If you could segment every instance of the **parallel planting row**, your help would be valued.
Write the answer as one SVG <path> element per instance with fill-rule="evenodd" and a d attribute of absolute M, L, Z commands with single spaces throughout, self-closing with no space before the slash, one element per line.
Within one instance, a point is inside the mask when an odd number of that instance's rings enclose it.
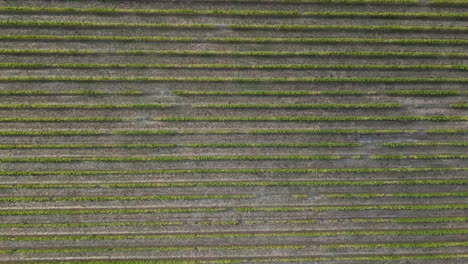
<path fill-rule="evenodd" d="M 240 130 L 160 130 L 115 130 L 107 132 L 107 131 L 78 130 L 68 131 L 64 130 L 24 131 L 10 131 L 6 130 L 0 131 L 0 136 L 83 136 L 116 135 L 200 135 L 218 135 L 241 134 L 255 134 L 264 135 L 287 134 L 315 134 L 319 135 L 328 134 L 330 135 L 349 134 L 367 135 L 372 134 L 413 134 L 421 131 L 413 129 L 408 130 L 368 129 L 319 129 L 315 130 L 248 130 L 244 131 Z M 427 134 L 464 134 L 468 133 L 468 129 L 427 129 L 422 131 Z"/>
<path fill-rule="evenodd" d="M 196 0 L 178 1 L 55 1 L 53 8 L 47 0 L 27 1 L 10 0 L 0 3 L 0 203 L 0 263 L 91 263 L 95 264 L 190 263 L 371 263 L 432 262 L 463 263 L 468 257 L 468 219 L 467 139 L 468 2 L 464 0 Z"/>
<path fill-rule="evenodd" d="M 239 143 L 196 143 L 178 144 L 174 143 L 160 144 L 157 143 L 153 144 L 31 144 L 27 145 L 21 144 L 0 144 L 0 149 L 69 149 L 108 148 L 174 148 L 178 147 L 187 148 L 321 148 L 360 147 L 364 145 L 362 143 L 348 142 L 318 142 L 296 143 Z M 395 142 L 386 142 L 384 143 L 380 143 L 381 146 L 394 148 L 399 147 L 437 147 L 441 146 L 460 147 L 468 147 L 468 142 L 403 142 L 399 143 Z"/>

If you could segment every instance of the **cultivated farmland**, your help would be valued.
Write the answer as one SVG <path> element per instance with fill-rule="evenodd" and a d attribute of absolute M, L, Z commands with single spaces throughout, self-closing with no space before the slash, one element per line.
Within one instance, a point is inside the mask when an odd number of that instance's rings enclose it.
<path fill-rule="evenodd" d="M 326 264 L 389 263 L 468 263 L 468 125 L 468 0 L 203 0 L 117 1 L 95 0 L 0 0 L 0 263 L 123 263 L 215 264 L 248 263 L 322 263 Z"/>

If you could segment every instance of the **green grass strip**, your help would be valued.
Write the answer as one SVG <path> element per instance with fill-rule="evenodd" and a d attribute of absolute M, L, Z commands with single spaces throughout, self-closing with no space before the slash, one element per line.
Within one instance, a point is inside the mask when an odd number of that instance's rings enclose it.
<path fill-rule="evenodd" d="M 119 122 L 124 121 L 124 119 L 119 117 L 14 117 L 8 118 L 4 117 L 0 117 L 0 122 Z"/>
<path fill-rule="evenodd" d="M 95 247 L 91 248 L 80 248 L 38 249 L 28 249 L 6 250 L 2 254 L 40 254 L 53 253 L 57 254 L 72 253 L 92 253 L 119 252 L 135 252 L 150 251 L 159 252 L 182 251 L 200 251 L 223 250 L 296 250 L 303 249 L 307 246 L 299 245 L 259 245 L 257 246 L 251 245 L 249 246 L 182 246 L 146 247 L 104 248 Z"/>
<path fill-rule="evenodd" d="M 197 42 L 197 38 L 189 37 L 174 37 L 152 36 L 104 36 L 64 35 L 59 36 L 55 35 L 0 35 L 0 40 L 11 41 L 33 40 L 52 41 L 115 41 L 132 42 L 136 41 L 145 42 L 179 42 L 183 43 L 190 42 Z M 198 40 L 199 41 L 209 41 L 209 39 L 204 40 Z"/>
<path fill-rule="evenodd" d="M 250 38 L 232 37 L 218 38 L 214 37 L 201 40 L 201 39 L 197 41 L 221 43 L 285 43 L 308 44 L 328 44 L 345 43 L 387 44 L 412 45 L 464 45 L 468 44 L 468 40 L 454 39 L 395 39 L 373 38 L 259 38 Z M 175 40 L 169 39 L 166 41 L 173 41 Z M 0 36 L 1 40 L 4 36 Z M 15 38 L 11 39 L 15 41 Z M 18 38 L 19 41 L 22 38 Z"/>
<path fill-rule="evenodd" d="M 52 175 L 75 176 L 111 175 L 134 175 L 157 174 L 188 174 L 223 173 L 250 173 L 254 174 L 269 173 L 295 174 L 312 173 L 392 173 L 429 172 L 465 171 L 468 171 L 468 167 L 415 167 L 409 168 L 399 167 L 387 168 L 283 168 L 226 168 L 228 169 L 217 168 L 197 169 L 199 168 L 188 169 L 134 170 L 87 170 L 39 171 L 0 171 L 0 176 L 37 176 Z"/>
<path fill-rule="evenodd" d="M 113 130 L 109 132 L 112 135 L 171 135 L 182 134 L 182 131 L 172 130 Z M 196 134 L 199 132 L 195 131 L 190 131 Z"/>
<path fill-rule="evenodd" d="M 338 11 L 330 11 L 320 12 L 310 11 L 308 12 L 303 12 L 301 16 L 312 17 L 325 17 L 336 18 L 340 17 L 353 18 L 367 18 L 390 19 L 444 19 L 465 20 L 468 16 L 466 13 L 462 13 L 434 12 L 371 12 L 360 12 L 346 11 L 342 12 Z"/>
<path fill-rule="evenodd" d="M 465 109 L 468 108 L 468 103 L 453 103 L 455 104 L 450 104 L 450 107 L 453 108 Z"/>
<path fill-rule="evenodd" d="M 335 194 L 324 194 L 325 197 L 332 198 L 348 199 L 351 198 L 361 198 L 365 199 L 378 198 L 390 197 L 399 198 L 429 198 L 452 197 L 468 197 L 468 192 L 431 192 L 429 193 L 357 193 Z"/>
<path fill-rule="evenodd" d="M 268 2 L 279 3 L 317 3 L 334 4 L 338 3 L 345 4 L 416 4 L 421 2 L 417 0 L 268 0 Z M 429 0 L 428 2 L 431 4 L 447 5 L 451 5 L 468 4 L 468 0 Z M 258 3 L 258 0 L 234 0 L 234 2 Z"/>
<path fill-rule="evenodd" d="M 425 133 L 432 134 L 463 134 L 468 133 L 468 130 L 462 129 L 427 129 L 426 128 Z"/>
<path fill-rule="evenodd" d="M 351 219 L 352 222 L 359 223 L 385 223 L 389 222 L 394 223 L 403 223 L 407 224 L 420 223 L 435 223 L 458 222 L 464 222 L 468 221 L 468 217 L 431 217 L 427 218 L 421 217 L 423 218 L 380 218 L 382 219 L 376 218 L 359 218 Z"/>
<path fill-rule="evenodd" d="M 33 209 L 11 210 L 0 210 L 0 215 L 39 215 L 75 215 L 98 214 L 148 214 L 155 213 L 153 214 L 172 213 L 214 213 L 226 211 L 226 208 L 156 208 L 154 209 Z"/>
<path fill-rule="evenodd" d="M 237 117 L 223 116 L 197 117 L 185 117 L 161 117 L 155 118 L 152 120 L 170 122 L 194 122 L 198 121 L 205 122 L 244 122 L 269 121 L 277 122 L 275 121 L 288 122 L 322 122 L 363 121 L 432 121 L 436 122 L 449 121 L 468 121 L 468 116 L 292 116 L 276 116 L 272 117 L 258 116 L 235 116 Z"/>
<path fill-rule="evenodd" d="M 296 143 L 237 143 L 232 142 L 228 143 L 192 143 L 182 144 L 180 145 L 185 147 L 202 148 L 214 148 L 212 147 L 221 148 L 233 148 L 256 147 L 271 147 L 275 148 L 280 147 L 296 147 L 300 148 L 311 147 L 359 147 L 363 145 L 361 143 L 347 142 L 318 142 Z"/>
<path fill-rule="evenodd" d="M 204 10 L 182 9 L 131 9 L 109 8 L 79 8 L 41 7 L 31 7 L 9 6 L 0 7 L 0 12 L 7 13 L 61 13 L 68 14 L 72 13 L 91 14 L 137 14 L 160 15 L 194 15 L 205 16 L 209 15 L 224 16 L 290 16 L 294 17 L 298 16 L 307 17 L 357 17 L 380 18 L 407 18 L 430 19 L 465 19 L 468 15 L 464 13 L 420 12 L 416 13 L 406 12 L 338 12 L 334 11 L 322 12 L 305 12 L 301 13 L 295 10 L 289 11 L 265 10 Z M 322 0 L 319 2 L 332 3 L 402 3 L 402 0 L 330 0 L 326 1 Z M 442 2 L 446 4 L 454 3 L 459 4 L 465 4 L 464 0 L 455 0 L 450 2 L 446 1 Z M 404 3 L 414 3 L 415 0 L 405 0 Z M 441 3 L 433 1 L 433 3 Z"/>
<path fill-rule="evenodd" d="M 363 145 L 361 143 L 345 142 L 308 142 L 306 143 L 192 143 L 178 144 L 174 143 L 138 144 L 0 144 L 0 149 L 87 149 L 110 148 L 173 148 L 177 147 L 196 148 L 246 148 L 269 147 L 273 148 L 284 147 L 305 148 L 310 147 L 323 147 L 327 148 L 334 147 L 359 147 Z"/>
<path fill-rule="evenodd" d="M 463 134 L 468 133 L 468 130 L 464 129 L 427 129 L 426 128 L 425 133 L 432 134 Z"/>
<path fill-rule="evenodd" d="M 221 82 L 250 83 L 266 82 L 269 83 L 298 83 L 371 83 L 429 83 L 468 83 L 468 78 L 415 78 L 397 77 L 393 78 L 379 77 L 374 78 L 356 77 L 335 77 L 306 78 L 278 77 L 252 78 L 248 77 L 120 77 L 116 76 L 108 77 L 101 76 L 97 77 L 85 76 L 83 77 L 75 76 L 9 76 L 7 77 L 0 77 L 0 82 Z"/>
<path fill-rule="evenodd" d="M 411 4 L 418 3 L 418 0 L 268 0 L 268 2 L 279 3 L 329 3 L 333 4 L 337 3 L 348 4 L 370 4 L 374 3 L 383 4 Z M 258 3 L 258 0 L 234 0 L 234 2 L 247 2 L 247 3 L 251 2 Z M 465 0 L 461 0 L 459 1 L 463 1 Z"/>
<path fill-rule="evenodd" d="M 380 51 L 308 51 L 304 52 L 282 51 L 237 51 L 227 50 L 219 51 L 197 50 L 83 50 L 61 49 L 57 50 L 47 49 L 0 49 L 0 54 L 9 55 L 65 55 L 69 56 L 92 55 L 117 55 L 140 56 L 144 55 L 175 56 L 232 56 L 241 57 L 245 56 L 250 57 L 334 57 L 370 57 L 381 58 L 390 57 L 413 58 L 468 58 L 468 53 L 454 52 L 402 52 Z"/>
<path fill-rule="evenodd" d="M 160 15 L 214 15 L 237 16 L 296 16 L 300 14 L 298 11 L 284 11 L 266 10 L 262 11 L 258 10 L 204 10 L 182 9 L 132 9 L 110 8 L 73 8 L 69 7 L 65 8 L 57 7 L 31 7 L 9 6 L 0 7 L 0 12 L 29 13 L 62 13 L 71 14 L 75 13 L 82 14 L 137 14 Z"/>
<path fill-rule="evenodd" d="M 56 235 L 28 236 L 14 236 L 0 237 L 0 241 L 75 241 L 98 240 L 112 240 L 135 239 L 172 239 L 221 238 L 257 238 L 288 237 L 326 237 L 349 236 L 377 236 L 381 235 L 386 236 L 432 236 L 455 235 L 461 235 L 468 234 L 468 229 L 440 229 L 436 230 L 424 229 L 420 230 L 394 230 L 376 231 L 370 230 L 364 231 L 360 230 L 346 231 L 312 231 L 290 232 L 264 233 L 256 233 L 252 232 L 244 233 L 206 233 L 184 234 L 152 234 L 130 235 L 97 235 Z"/>
<path fill-rule="evenodd" d="M 91 222 L 41 223 L 0 223 L 0 228 L 70 228 L 79 227 L 83 228 L 92 227 L 134 227 L 155 226 L 153 227 L 168 226 L 195 225 L 202 225 L 204 226 L 211 225 L 215 226 L 220 225 L 238 225 L 242 223 L 237 220 L 221 220 L 219 221 L 201 221 L 195 222 L 191 221 L 187 222 L 175 221 L 156 221 L 142 222 Z M 464 222 L 468 222 L 468 217 L 436 217 L 432 218 L 354 218 L 349 220 L 347 219 L 332 219 L 322 220 L 327 222 L 350 221 L 354 223 L 435 223 L 441 223 Z M 301 224 L 320 224 L 321 220 L 309 219 L 290 219 L 292 220 L 248 221 L 244 221 L 244 224 L 251 225 L 278 224 L 294 225 Z"/>
<path fill-rule="evenodd" d="M 468 221 L 468 217 L 422 217 L 418 218 L 355 218 L 351 219 L 351 222 L 356 223 L 373 223 L 371 224 L 380 223 L 392 223 L 407 224 L 430 223 L 441 223 L 460 222 L 464 222 Z"/>
<path fill-rule="evenodd" d="M 337 3 L 348 4 L 370 4 L 374 3 L 385 4 L 413 4 L 418 2 L 418 0 L 269 0 L 266 2 L 271 3 L 269 2 L 276 3 L 329 3 L 333 4 Z M 249 3 L 254 2 L 252 3 L 257 3 L 260 1 L 256 0 L 234 0 L 234 2 L 238 2 L 242 3 L 245 2 Z M 463 0 L 458 0 L 461 1 L 465 1 Z"/>
<path fill-rule="evenodd" d="M 217 96 L 221 95 L 226 96 L 293 96 L 316 95 L 336 95 L 340 96 L 347 95 L 353 96 L 351 95 L 370 95 L 379 94 L 375 91 L 360 91 L 356 90 L 342 91 L 308 91 L 304 90 L 284 91 L 258 90 L 230 91 L 199 91 L 181 90 L 172 91 L 174 94 L 182 96 Z M 407 96 L 455 96 L 460 95 L 460 91 L 450 90 L 391 90 L 389 91 L 384 91 L 384 94 L 388 95 Z"/>
<path fill-rule="evenodd" d="M 280 25 L 260 24 L 229 24 L 227 27 L 234 30 L 276 30 L 274 31 L 283 30 L 292 31 L 297 30 L 301 31 L 308 30 L 335 30 L 358 31 L 399 31 L 403 32 L 412 31 L 432 32 L 437 31 L 441 31 L 445 32 L 449 31 L 468 31 L 468 28 L 464 27 L 450 26 L 413 26 L 391 25 L 378 25 L 374 26 L 358 25 L 315 25 L 293 24 Z M 215 29 L 219 26 L 215 24 L 179 24 L 157 23 L 113 23 L 91 22 L 74 22 L 52 21 L 23 21 L 10 20 L 6 21 L 0 21 L 0 26 L 7 27 L 13 26 L 16 27 L 44 27 L 65 28 L 69 27 L 76 28 L 140 28 L 173 29 Z"/>
<path fill-rule="evenodd" d="M 109 148 L 173 148 L 177 147 L 177 144 L 171 143 L 166 143 L 168 144 L 163 143 L 159 144 L 158 142 L 154 144 L 0 144 L 0 149 L 86 149 Z"/>
<path fill-rule="evenodd" d="M 370 155 L 370 159 L 379 160 L 386 160 L 405 159 L 467 159 L 468 155 L 462 154 L 427 154 L 407 155 L 399 154 L 397 155 Z"/>
<path fill-rule="evenodd" d="M 347 109 L 358 108 L 399 108 L 402 106 L 398 103 L 378 103 L 356 104 L 344 104 L 337 103 L 333 104 L 193 104 L 192 107 L 195 108 L 203 108 L 226 109 L 338 109 L 343 108 Z"/>
<path fill-rule="evenodd" d="M 6 223 L 0 224 L 0 228 L 64 228 L 71 227 L 69 228 L 78 227 L 84 228 L 89 227 L 118 227 L 141 226 L 177 226 L 185 224 L 179 221 L 152 221 L 150 222 L 88 222 L 90 223 L 83 222 L 79 222 L 69 223 L 71 222 L 63 223 Z"/>
<path fill-rule="evenodd" d="M 445 31 L 443 32 L 459 31 L 463 32 L 468 30 L 468 28 L 464 27 L 451 26 L 413 26 L 391 25 L 371 25 L 373 26 L 365 25 L 315 25 L 293 24 L 274 25 L 266 24 L 229 24 L 228 27 L 235 30 L 274 30 L 279 31 L 283 30 L 287 31 L 328 30 L 335 30 L 358 31 L 386 31 L 409 32 L 415 31 L 416 32 L 430 32 Z"/>
<path fill-rule="evenodd" d="M 10 223 L 0 224 L 0 228 L 39 228 L 37 227 L 46 228 L 55 228 L 78 227 L 118 227 L 141 226 L 178 226 L 182 225 L 221 226 L 227 226 L 238 225 L 242 223 L 237 220 L 230 220 L 208 221 L 203 220 L 201 221 L 190 221 L 186 222 L 178 221 L 161 221 L 153 222 L 155 221 L 145 222 L 96 222 L 54 223 Z M 277 224 L 309 224 L 316 223 L 316 220 L 307 219 L 305 220 L 283 220 L 261 221 L 253 223 L 247 223 L 250 225 L 257 225 L 266 223 Z"/>
<path fill-rule="evenodd" d="M 340 249 L 370 249 L 391 248 L 403 248 L 407 249 L 430 248 L 434 248 L 457 247 L 468 247 L 468 242 L 416 242 L 412 243 L 370 243 L 348 244 L 331 244 L 319 245 L 323 248 Z"/>
<path fill-rule="evenodd" d="M 79 202 L 89 202 L 112 201 L 177 201 L 181 200 L 186 201 L 194 200 L 211 199 L 221 200 L 228 199 L 248 199 L 255 198 L 255 195 L 232 195 L 226 194 L 224 195 L 177 195 L 141 196 L 100 196 L 66 197 L 0 197 L 0 202 Z"/>
<path fill-rule="evenodd" d="M 109 259 L 105 260 L 74 260 L 70 261 L 56 260 L 58 261 L 52 260 L 47 260 L 47 262 L 37 261 L 33 263 L 42 264 L 49 264 L 53 263 L 64 264 L 236 264 L 246 262 L 246 260 L 232 259 L 210 260 L 185 260 L 181 259 L 173 260 L 136 260 L 127 258 L 126 260 Z M 20 264 L 28 264 L 32 262 L 14 262 Z"/>
<path fill-rule="evenodd" d="M 86 227 L 138 227 L 150 226 L 154 227 L 169 226 L 194 225 L 206 226 L 211 225 L 216 226 L 220 226 L 239 225 L 241 221 L 235 220 L 223 220 L 209 221 L 203 220 L 201 221 L 190 221 L 186 222 L 178 221 L 166 221 L 134 222 L 79 222 L 69 223 L 71 222 L 63 223 L 8 223 L 0 224 L 0 228 L 49 228 Z M 317 222 L 314 220 L 274 220 L 262 222 L 264 223 L 281 224 L 313 223 Z M 250 223 L 250 225 L 254 225 L 257 223 Z"/>
<path fill-rule="evenodd" d="M 341 261 L 390 261 L 413 260 L 440 260 L 451 259 L 468 258 L 468 254 L 427 254 L 423 255 L 415 255 L 399 256 L 395 255 L 377 256 L 340 256 L 334 259 L 336 260 Z"/>
<path fill-rule="evenodd" d="M 409 155 L 409 158 L 414 159 L 467 159 L 468 157 L 468 155 L 462 154 L 424 154 L 419 154 L 417 155 Z"/>
<path fill-rule="evenodd" d="M 214 134 L 218 135 L 241 134 L 255 134 L 259 135 L 270 134 L 394 134 L 407 133 L 409 134 L 416 133 L 416 130 L 376 129 L 331 129 L 305 130 L 266 130 L 258 129 L 256 130 L 182 130 L 178 131 L 154 130 L 116 130 L 111 132 L 112 134 L 127 135 L 139 135 L 164 134 L 171 134 L 172 131 L 174 135 L 175 134 Z M 1 136 L 1 130 L 0 133 Z"/>
<path fill-rule="evenodd" d="M 114 135 L 126 135 L 130 136 L 147 135 L 174 135 L 178 134 L 183 135 L 211 134 L 218 135 L 241 134 L 256 134 L 260 135 L 269 134 L 401 134 L 399 133 L 409 134 L 416 133 L 416 130 L 374 129 L 320 129 L 318 130 L 240 130 L 179 130 L 181 131 L 173 130 L 113 130 L 108 132 L 96 130 L 40 130 L 36 131 L 26 130 L 0 130 L 0 136 L 91 136 Z M 440 131 L 438 130 L 429 130 L 432 131 Z"/>
<path fill-rule="evenodd" d="M 168 108 L 172 105 L 164 104 L 0 104 L 0 109 L 111 109 L 142 108 L 146 109 L 161 108 Z"/>
<path fill-rule="evenodd" d="M 335 261 L 393 261 L 416 260 L 434 260 L 457 259 L 468 258 L 468 254 L 427 254 L 423 255 L 389 255 L 357 256 L 359 255 L 349 256 L 323 257 L 318 257 L 314 256 L 308 257 L 276 257 L 274 258 L 270 257 L 247 259 L 233 259 L 211 260 L 204 260 L 197 263 L 205 264 L 233 264 L 246 263 L 250 261 L 254 263 L 312 263 L 326 261 L 326 262 Z M 187 262 L 181 263 L 179 262 L 169 263 L 170 264 L 188 264 Z M 146 264 L 139 262 L 137 263 L 128 263 L 131 264 Z M 189 264 L 195 264 L 198 262 L 193 262 Z M 101 263 L 92 263 L 95 264 L 103 264 Z"/>
<path fill-rule="evenodd" d="M 455 96 L 460 95 L 460 92 L 452 90 L 389 90 L 391 91 L 386 91 L 383 93 L 387 95 L 406 96 L 435 96 L 439 97 L 440 96 Z"/>
<path fill-rule="evenodd" d="M 311 187 L 342 186 L 373 186 L 396 185 L 463 185 L 468 184 L 468 180 L 389 180 L 381 181 L 372 180 L 368 181 L 246 181 L 218 182 L 214 181 L 210 182 L 194 182 L 150 183 L 70 183 L 66 184 L 56 183 L 40 183 L 18 184 L 0 184 L 0 189 L 50 189 L 59 188 L 64 189 L 97 188 L 181 188 L 204 187 L 253 187 L 258 186 L 263 187 L 286 186 L 307 186 Z"/>
<path fill-rule="evenodd" d="M 468 1 L 466 0 L 430 0 L 428 1 L 432 4 L 445 5 L 455 5 L 468 4 Z"/>
<path fill-rule="evenodd" d="M 225 161 L 233 160 L 250 161 L 273 160 L 338 160 L 344 158 L 343 156 L 333 155 L 312 155 L 306 156 L 290 155 L 270 156 L 272 155 L 252 156 L 217 156 L 211 155 L 213 156 L 143 156 L 121 157 L 38 157 L 16 158 L 0 158 L 0 163 L 14 163 L 18 162 L 25 163 L 57 163 L 80 162 L 84 161 L 97 162 L 134 162 L 157 161 L 170 161 L 168 162 L 177 161 Z"/>
<path fill-rule="evenodd" d="M 408 65 L 393 65 L 371 64 L 256 64 L 252 65 L 242 64 L 104 64 L 80 63 L 58 64 L 36 63 L 0 63 L 0 68 L 9 69 L 13 69 L 18 68 L 23 69 L 42 69 L 46 68 L 69 69 L 108 69 L 106 68 L 115 69 L 221 69 L 226 70 L 230 69 L 239 70 L 285 70 L 289 69 L 294 70 L 326 70 L 330 69 L 339 70 L 457 70 L 464 71 L 468 70 L 468 65 L 442 65 L 430 64 Z"/>
<path fill-rule="evenodd" d="M 387 147 L 437 147 L 441 146 L 458 147 L 468 147 L 468 142 L 390 142 L 388 143 L 383 143 L 380 145 Z"/>
<path fill-rule="evenodd" d="M 95 130 L 54 130 L 36 131 L 26 130 L 22 131 L 14 130 L 2 130 L 4 131 L 0 131 L 0 136 L 91 136 L 106 135 L 103 132 Z"/>
<path fill-rule="evenodd" d="M 0 90 L 0 96 L 19 96 L 24 95 L 31 96 L 36 95 L 40 96 L 45 95 L 43 96 L 54 95 L 110 95 L 142 95 L 143 93 L 139 91 L 122 91 L 110 92 L 106 91 L 88 90 L 81 90 L 59 91 L 55 91 L 33 90 Z"/>
<path fill-rule="evenodd" d="M 0 35 L 0 40 L 11 41 L 22 41 L 26 40 L 47 41 L 109 41 L 132 42 L 138 41 L 141 42 L 165 42 L 188 43 L 212 42 L 215 43 L 285 43 L 308 44 L 340 44 L 344 43 L 367 44 L 387 44 L 410 45 L 464 45 L 468 44 L 468 40 L 460 39 L 395 39 L 373 38 L 259 38 L 251 38 L 229 37 L 220 38 L 216 37 L 208 38 L 180 37 L 146 36 L 119 36 L 73 35 L 63 35 L 59 36 L 55 35 Z"/>
<path fill-rule="evenodd" d="M 233 95 L 238 96 L 293 96 L 316 95 L 336 95 L 340 96 L 345 95 L 371 95 L 376 94 L 376 92 L 356 91 L 358 90 L 348 91 L 301 91 L 297 90 L 293 91 L 279 91 L 257 90 L 251 91 L 247 90 L 243 91 L 184 91 L 178 90 L 176 91 L 172 91 L 174 94 L 182 96 L 220 96 L 218 95 L 227 96 Z"/>
<path fill-rule="evenodd" d="M 177 29 L 214 29 L 218 26 L 215 24 L 198 24 L 194 23 L 186 24 L 179 24 L 157 23 L 113 23 L 91 22 L 80 22 L 48 21 L 32 21 L 10 20 L 0 22 L 0 27 L 8 27 L 12 26 L 17 27 L 44 27 L 65 28 L 69 27 L 76 28 L 139 28 L 144 28 Z M 450 28 L 452 27 L 447 27 L 447 30 L 457 30 Z M 436 27 L 434 27 L 434 30 L 437 30 Z"/>
<path fill-rule="evenodd" d="M 222 259 L 200 260 L 185 260 L 181 259 L 175 260 L 110 260 L 112 259 L 104 260 L 91 260 L 71 261 L 49 262 L 34 262 L 40 264 L 58 263 L 63 264 L 226 264 L 255 263 L 313 263 L 325 261 L 327 262 L 334 261 L 397 261 L 420 260 L 447 260 L 468 258 L 468 254 L 426 254 L 424 255 L 392 255 L 356 256 L 338 256 L 333 258 L 331 257 L 314 257 L 316 256 L 306 257 L 257 257 L 245 259 L 241 258 L 230 259 L 226 258 Z M 339 2 L 343 0 L 335 0 Z"/>
<path fill-rule="evenodd" d="M 344 211 L 377 210 L 449 210 L 468 209 L 468 204 L 451 204 L 435 205 L 430 205 L 363 205 L 341 206 L 308 206 L 276 207 L 238 207 L 234 208 L 234 211 L 239 212 L 287 212 L 310 211 Z"/>

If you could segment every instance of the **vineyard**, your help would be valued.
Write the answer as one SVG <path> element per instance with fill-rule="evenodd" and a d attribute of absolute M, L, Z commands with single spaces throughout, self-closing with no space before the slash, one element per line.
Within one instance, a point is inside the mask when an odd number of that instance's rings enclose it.
<path fill-rule="evenodd" d="M 128 1 L 82 0 L 0 0 L 0 263 L 166 264 L 303 263 L 345 264 L 468 263 L 468 0 L 152 0 Z"/>

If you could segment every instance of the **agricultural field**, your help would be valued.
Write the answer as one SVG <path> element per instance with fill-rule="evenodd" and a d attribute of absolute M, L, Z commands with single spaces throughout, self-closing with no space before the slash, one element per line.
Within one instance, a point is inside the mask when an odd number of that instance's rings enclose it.
<path fill-rule="evenodd" d="M 468 0 L 160 0 L 118 1 L 96 0 L 0 0 L 0 263 L 177 264 L 285 263 L 368 264 L 468 263 Z"/>

